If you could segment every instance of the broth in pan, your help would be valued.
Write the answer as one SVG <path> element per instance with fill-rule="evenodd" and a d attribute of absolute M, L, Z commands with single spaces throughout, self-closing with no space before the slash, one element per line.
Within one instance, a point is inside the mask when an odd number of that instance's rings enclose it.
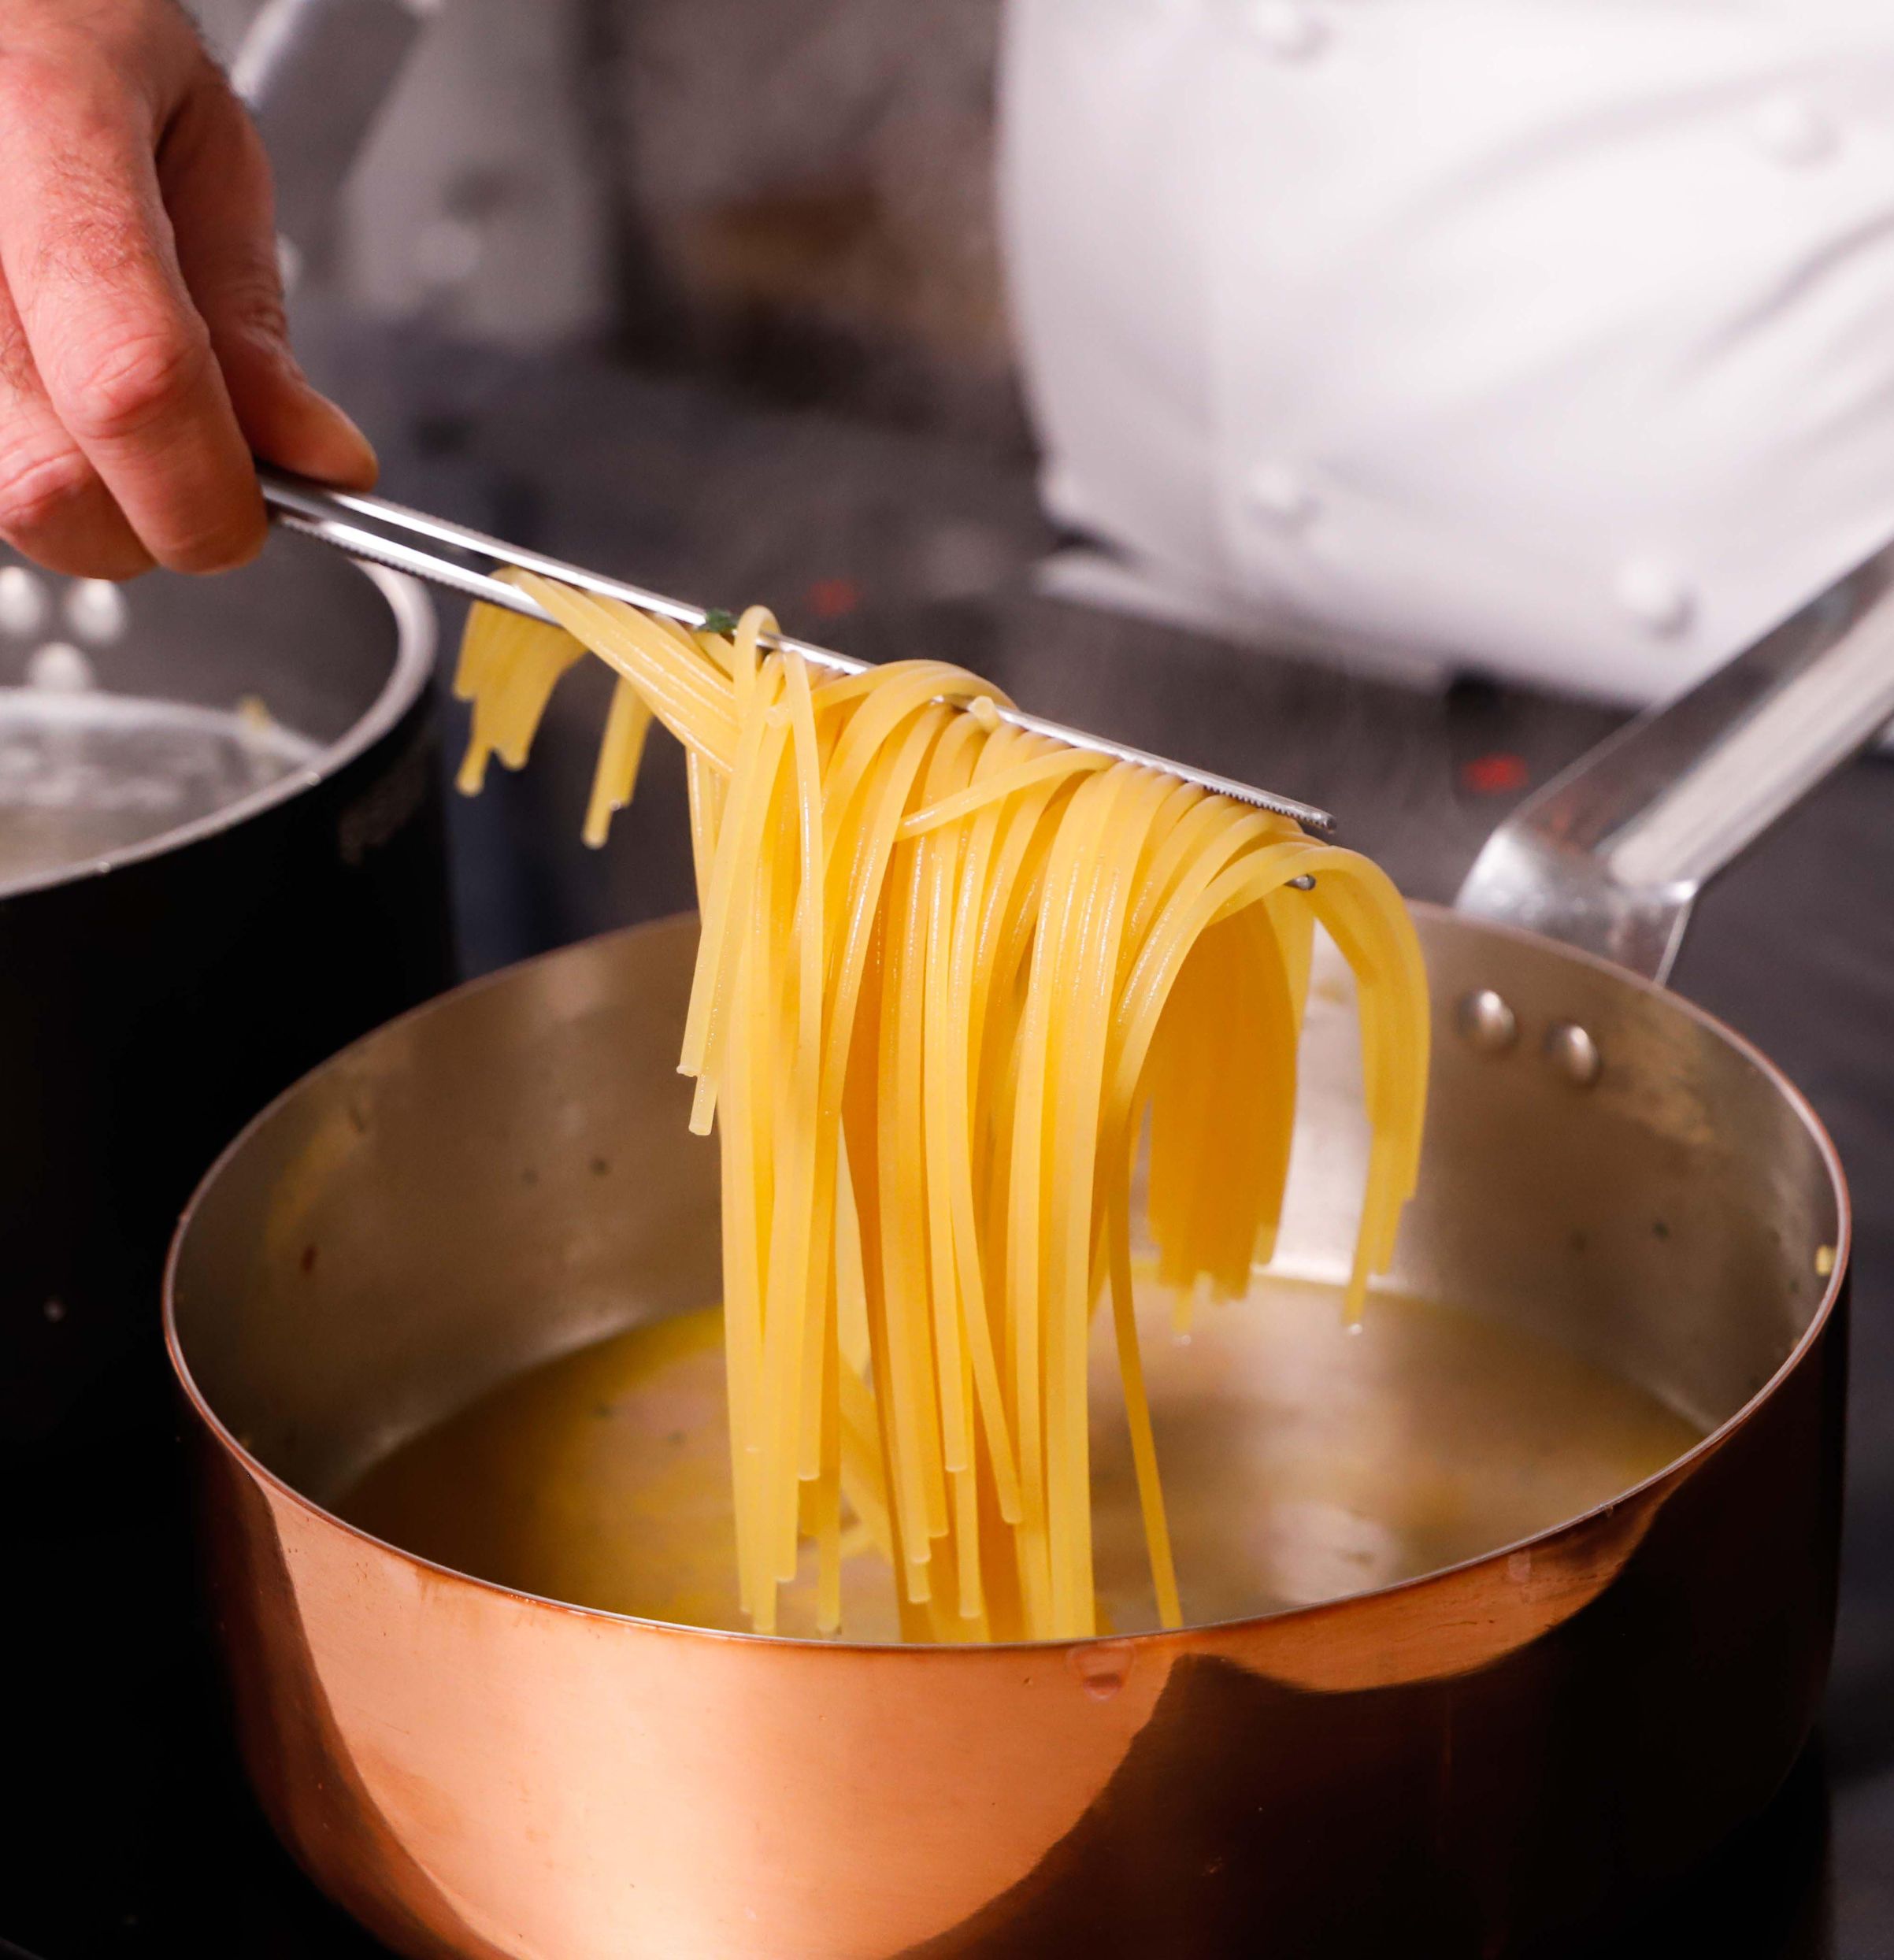
<path fill-rule="evenodd" d="M 1358 1334 L 1344 1327 L 1338 1289 L 1268 1278 L 1241 1302 L 1199 1306 L 1187 1340 L 1173 1334 L 1168 1296 L 1152 1283 L 1140 1288 L 1140 1328 L 1188 1623 L 1203 1624 L 1345 1596 L 1473 1558 L 1551 1527 L 1617 1495 L 1687 1451 L 1700 1433 L 1645 1392 L 1546 1341 L 1455 1310 L 1399 1296 L 1377 1295 Z M 441 1564 L 538 1595 L 617 1612 L 713 1628 L 747 1630 L 736 1596 L 721 1317 L 714 1308 L 634 1328 L 527 1371 L 384 1458 L 335 1506 L 362 1529 Z M 1096 1550 L 1102 1632 L 1143 1631 L 1155 1621 L 1107 1317 L 1094 1329 L 1093 1388 Z M 843 1635 L 853 1640 L 898 1637 L 887 1564 L 865 1549 L 844 1560 Z M 813 1551 L 784 1597 L 784 1632 L 814 1634 Z"/>

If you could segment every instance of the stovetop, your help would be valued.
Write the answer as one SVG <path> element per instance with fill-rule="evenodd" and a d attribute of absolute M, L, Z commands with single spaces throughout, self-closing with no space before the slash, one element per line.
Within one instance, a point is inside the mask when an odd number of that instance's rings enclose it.
<path fill-rule="evenodd" d="M 1034 507 L 1030 460 L 961 449 L 940 439 L 780 413 L 585 361 L 536 362 L 450 346 L 417 332 L 372 331 L 313 321 L 312 363 L 382 442 L 391 495 L 649 584 L 722 603 L 771 594 L 788 627 L 871 658 L 925 652 L 977 667 L 1037 711 L 1307 797 L 1341 813 L 1347 835 L 1418 896 L 1449 898 L 1484 835 L 1514 798 L 1615 725 L 1610 713 L 1475 683 L 1425 694 L 1036 597 L 1029 568 L 1051 542 Z M 1894 1951 L 1894 766 L 1861 763 L 1817 796 L 1705 898 L 1674 982 L 1781 1062 L 1829 1124 L 1853 1181 L 1858 1234 L 1846 1562 L 1834 1679 L 1818 1737 L 1773 1805 L 1680 1889 L 1585 1951 L 1618 1959 L 1714 1953 L 1722 1960 L 1882 1960 Z M 35 1736 L 5 1740 L 16 1821 L 0 1835 L 0 1930 L 38 1960 L 188 1953 L 206 1960 L 354 1960 L 383 1951 L 322 1899 L 276 1843 L 235 1775 L 209 1671 L 187 1640 L 150 1647 L 171 1573 L 130 1583 L 75 1552 L 72 1569 L 91 1646 L 71 1662 L 83 1691 L 38 1683 Z M 689 869 L 663 763 L 603 854 L 576 846 L 599 724 L 591 702 L 558 701 L 528 772 L 456 808 L 458 908 L 473 970 L 689 902 Z"/>

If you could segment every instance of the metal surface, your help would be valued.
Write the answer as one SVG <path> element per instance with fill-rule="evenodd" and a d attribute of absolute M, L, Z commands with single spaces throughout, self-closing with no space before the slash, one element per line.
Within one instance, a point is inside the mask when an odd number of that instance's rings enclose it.
<path fill-rule="evenodd" d="M 232 84 L 250 106 L 270 154 L 279 231 L 303 261 L 324 256 L 339 195 L 437 0 L 265 0 L 232 64 Z"/>
<path fill-rule="evenodd" d="M 1439 1014 L 1490 988 L 1517 1017 L 1518 1042 L 1493 1054 L 1439 1032 L 1429 1151 L 1392 1284 L 1510 1332 L 1560 1342 L 1714 1433 L 1668 1469 L 1573 1521 L 1427 1576 L 1324 1605 L 1166 1634 L 1003 1650 L 853 1647 L 702 1632 L 553 1604 L 449 1572 L 365 1536 L 322 1507 L 390 1447 L 529 1365 L 640 1320 L 697 1307 L 717 1291 L 714 1150 L 684 1136 L 688 1087 L 673 1073 L 693 934 L 683 921 L 587 943 L 453 995 L 357 1044 L 260 1118 L 205 1184 L 175 1247 L 168 1303 L 172 1349 L 203 1442 L 212 1569 L 251 1775 L 278 1829 L 324 1886 L 401 1953 L 578 1960 L 631 1956 L 927 1955 L 1514 1954 L 1681 1871 L 1774 1791 L 1807 1732 L 1827 1666 L 1839 1518 L 1847 1200 L 1834 1154 L 1799 1096 L 1755 1051 L 1671 995 L 1531 937 L 1425 910 L 1419 918 Z M 1344 1262 L 1362 1162 L 1355 1043 L 1345 999 L 1319 986 L 1312 1007 L 1285 1268 L 1332 1276 Z M 1602 1068 L 1583 1096 L 1542 1062 L 1546 1031 L 1569 1022 L 1592 1032 Z"/>
<path fill-rule="evenodd" d="M 1456 901 L 1460 910 L 1536 929 L 1660 980 L 1668 976 L 1702 886 L 1894 718 L 1894 550 L 1893 547 L 1878 554 L 1678 700 L 1647 713 L 1529 798 L 1499 825 L 1476 861 Z"/>
<path fill-rule="evenodd" d="M 1506 1053 L 1515 1045 L 1518 1039 L 1518 1020 L 1510 1006 L 1492 987 L 1479 987 L 1462 996 L 1456 1013 L 1456 1029 L 1461 1037 L 1481 1052 L 1495 1055 Z"/>
<path fill-rule="evenodd" d="M 558 623 L 531 598 L 496 577 L 471 569 L 408 540 L 413 538 L 482 558 L 492 565 L 521 568 L 696 628 L 710 616 L 707 609 L 503 543 L 464 526 L 408 509 L 376 496 L 330 490 L 264 466 L 258 470 L 266 502 L 279 524 L 357 558 L 395 569 L 467 596 L 551 624 Z M 1330 813 L 1295 800 L 1013 710 L 1002 708 L 999 718 L 1015 727 L 1084 750 L 1161 770 L 1219 795 L 1289 817 L 1314 833 L 1326 834 L 1335 827 Z M 797 653 L 816 666 L 845 675 L 862 672 L 869 664 L 786 635 L 765 635 L 763 643 Z"/>

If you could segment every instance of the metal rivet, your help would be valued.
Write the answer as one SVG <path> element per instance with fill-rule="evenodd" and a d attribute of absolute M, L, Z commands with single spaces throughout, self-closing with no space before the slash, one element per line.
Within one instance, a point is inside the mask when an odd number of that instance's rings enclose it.
<path fill-rule="evenodd" d="M 1562 1021 L 1548 1028 L 1543 1051 L 1548 1063 L 1576 1087 L 1588 1087 L 1596 1082 L 1602 1069 L 1602 1059 L 1594 1039 L 1585 1028 L 1576 1024 Z"/>
<path fill-rule="evenodd" d="M 83 580 L 76 582 L 69 590 L 65 605 L 65 618 L 71 628 L 80 638 L 95 644 L 109 643 L 122 636 L 129 622 L 129 608 L 119 586 L 104 580 Z"/>
<path fill-rule="evenodd" d="M 1248 9 L 1248 21 L 1254 33 L 1271 54 L 1283 60 L 1303 60 L 1318 52 L 1328 38 L 1325 24 L 1305 6 L 1294 4 L 1294 0 L 1253 0 Z"/>
<path fill-rule="evenodd" d="M 1496 1055 L 1510 1050 L 1518 1039 L 1517 1015 L 1502 996 L 1492 989 L 1478 989 L 1462 997 L 1455 1013 L 1459 1032 L 1468 1045 L 1481 1053 Z"/>
<path fill-rule="evenodd" d="M 1067 1665 L 1089 1696 L 1099 1700 L 1110 1699 L 1121 1689 L 1134 1665 L 1136 1651 L 1131 1641 L 1106 1640 L 1073 1647 L 1067 1654 Z"/>
<path fill-rule="evenodd" d="M 53 693 L 80 693 L 90 689 L 95 683 L 91 662 L 80 649 L 65 643 L 50 643 L 36 650 L 27 662 L 26 679 L 28 686 Z"/>
<path fill-rule="evenodd" d="M 23 566 L 8 565 L 0 569 L 0 632 L 25 637 L 42 629 L 50 609 L 50 601 L 43 582 Z"/>
<path fill-rule="evenodd" d="M 1285 528 L 1301 528 L 1315 515 L 1318 502 L 1310 484 L 1302 475 L 1283 464 L 1268 463 L 1258 465 L 1244 480 L 1244 498 L 1253 514 Z"/>
<path fill-rule="evenodd" d="M 1696 609 L 1695 598 L 1688 584 L 1671 568 L 1653 558 L 1634 558 L 1621 566 L 1614 580 L 1614 592 L 1619 605 L 1632 618 L 1652 634 L 1668 637 L 1681 634 L 1690 623 Z"/>
<path fill-rule="evenodd" d="M 1771 157 L 1785 165 L 1799 167 L 1817 162 L 1832 154 L 1837 144 L 1833 126 L 1806 98 L 1794 94 L 1772 97 L 1757 109 L 1751 124 L 1755 139 Z"/>

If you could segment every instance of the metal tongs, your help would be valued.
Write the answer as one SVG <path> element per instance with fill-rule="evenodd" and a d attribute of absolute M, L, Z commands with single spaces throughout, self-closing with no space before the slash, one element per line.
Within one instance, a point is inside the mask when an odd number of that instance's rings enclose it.
<path fill-rule="evenodd" d="M 491 573 L 442 554 L 443 548 L 494 568 L 519 568 L 699 629 L 713 616 L 708 609 L 595 573 L 372 495 L 332 490 L 264 466 L 258 472 L 266 504 L 279 524 L 357 558 L 398 570 L 466 596 L 550 624 L 558 623 L 526 594 Z M 999 718 L 1013 726 L 1088 751 L 1161 771 L 1213 792 L 1291 819 L 1310 832 L 1324 836 L 1335 828 L 1331 814 L 1303 802 L 1009 709 L 999 710 Z M 862 672 L 868 664 L 788 636 L 765 635 L 765 644 L 800 655 L 812 665 L 843 675 Z"/>

